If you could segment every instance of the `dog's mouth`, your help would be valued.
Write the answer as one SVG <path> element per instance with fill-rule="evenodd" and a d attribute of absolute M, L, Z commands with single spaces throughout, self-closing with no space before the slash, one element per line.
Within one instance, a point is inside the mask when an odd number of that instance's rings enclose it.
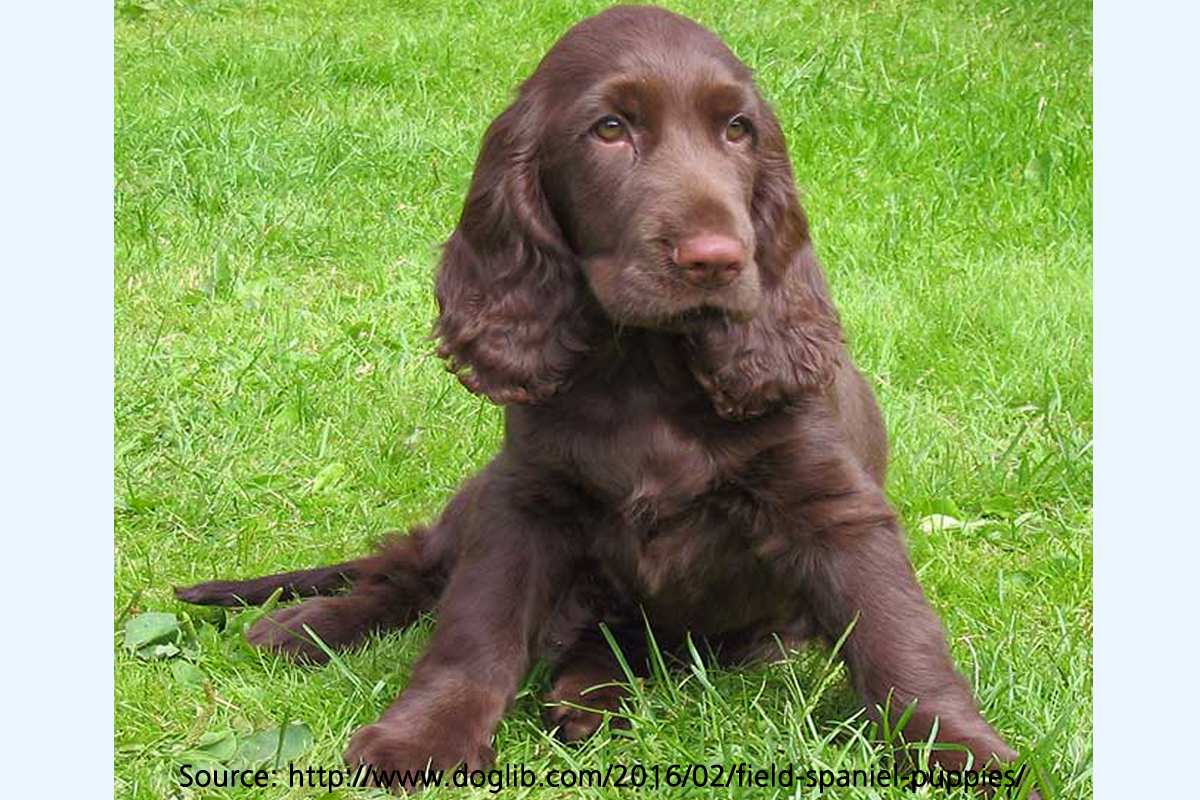
<path fill-rule="evenodd" d="M 715 304 L 704 304 L 652 319 L 635 322 L 636 326 L 674 333 L 691 333 L 715 324 L 737 324 L 749 321 L 753 317 L 753 313 L 742 309 L 730 308 Z"/>
<path fill-rule="evenodd" d="M 610 314 L 615 321 L 622 325 L 680 333 L 688 333 L 717 324 L 722 325 L 746 323 L 754 317 L 755 308 L 746 302 L 746 298 L 732 297 L 726 292 L 720 291 L 697 292 L 698 297 L 690 298 L 691 302 L 675 304 L 667 302 L 660 305 L 652 302 L 638 303 L 627 303 L 615 314 Z"/>
<path fill-rule="evenodd" d="M 715 304 L 703 304 L 698 307 L 687 310 L 678 315 L 678 324 L 684 328 L 688 328 L 720 322 L 745 323 L 753 317 L 753 313 L 746 309 Z"/>
<path fill-rule="evenodd" d="M 757 281 L 744 274 L 736 281 L 717 287 L 696 286 L 680 275 L 678 266 L 651 259 L 627 259 L 601 257 L 585 260 L 586 279 L 590 292 L 608 317 L 617 325 L 675 332 L 690 332 L 714 324 L 735 324 L 747 322 L 755 315 L 760 298 Z"/>

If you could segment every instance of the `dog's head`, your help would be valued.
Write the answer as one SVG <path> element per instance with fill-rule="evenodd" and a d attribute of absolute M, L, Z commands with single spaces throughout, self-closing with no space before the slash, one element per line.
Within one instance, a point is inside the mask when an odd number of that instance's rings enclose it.
<path fill-rule="evenodd" d="M 440 351 L 467 387 L 501 403 L 545 401 L 566 386 L 577 363 L 612 327 L 643 327 L 679 333 L 694 373 L 725 417 L 757 415 L 828 379 L 838 352 L 840 331 L 811 248 L 780 125 L 751 80 L 750 71 L 712 33 L 682 17 L 658 8 L 618 6 L 577 24 L 555 45 L 486 134 L 460 223 L 445 248 L 438 281 Z"/>

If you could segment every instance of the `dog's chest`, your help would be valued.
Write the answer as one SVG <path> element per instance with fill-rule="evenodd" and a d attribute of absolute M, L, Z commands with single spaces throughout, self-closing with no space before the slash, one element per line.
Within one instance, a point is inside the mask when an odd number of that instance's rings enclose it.
<path fill-rule="evenodd" d="M 610 397 L 605 404 L 583 410 L 579 417 L 551 433 L 548 438 L 564 449 L 560 456 L 577 482 L 609 511 L 634 524 L 670 517 L 736 476 L 746 460 L 718 429 L 688 414 L 677 399 L 648 391 Z"/>
<path fill-rule="evenodd" d="M 575 444 L 577 477 L 602 506 L 600 530 L 586 532 L 597 560 L 621 595 L 642 605 L 655 623 L 666 627 L 718 633 L 757 623 L 775 615 L 786 588 L 779 586 L 771 563 L 759 555 L 756 545 L 773 525 L 774 514 L 765 500 L 755 492 L 750 475 L 760 454 L 756 425 L 745 425 L 741 431 L 721 423 L 698 429 L 664 409 L 632 405 L 605 421 L 593 420 Z"/>

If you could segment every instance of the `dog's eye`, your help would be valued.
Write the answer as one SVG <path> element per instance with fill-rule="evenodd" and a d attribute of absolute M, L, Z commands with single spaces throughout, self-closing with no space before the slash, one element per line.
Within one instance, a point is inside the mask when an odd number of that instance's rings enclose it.
<path fill-rule="evenodd" d="M 593 133 L 602 140 L 608 142 L 615 142 L 625 137 L 626 133 L 625 125 L 621 119 L 611 114 L 600 119 L 593 127 Z"/>
<path fill-rule="evenodd" d="M 725 136 L 728 141 L 734 142 L 743 139 L 750 131 L 750 122 L 745 116 L 737 115 L 728 122 L 725 132 Z"/>

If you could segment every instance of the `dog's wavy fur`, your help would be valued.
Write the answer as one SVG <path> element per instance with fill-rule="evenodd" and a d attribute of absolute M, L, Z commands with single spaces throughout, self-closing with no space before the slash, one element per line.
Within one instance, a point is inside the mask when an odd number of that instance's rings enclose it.
<path fill-rule="evenodd" d="M 305 601 L 265 616 L 248 633 L 252 642 L 315 663 L 327 658 L 309 632 L 334 649 L 357 644 L 370 632 L 404 625 L 436 609 L 437 627 L 404 692 L 378 721 L 355 734 L 346 758 L 390 769 L 488 765 L 494 729 L 534 659 L 547 658 L 556 665 L 545 717 L 563 738 L 583 738 L 620 707 L 622 675 L 597 626 L 606 623 L 634 665 L 643 663 L 642 612 L 665 649 L 680 647 L 689 631 L 727 662 L 742 662 L 814 636 L 833 642 L 850 629 L 842 652 L 870 714 L 915 705 L 905 733 L 920 742 L 937 726 L 937 740 L 963 746 L 933 756 L 945 767 L 1011 760 L 1017 755 L 984 721 L 949 655 L 943 631 L 915 580 L 895 514 L 883 495 L 886 439 L 872 393 L 852 364 L 799 201 L 780 123 L 753 85 L 749 72 L 715 36 L 682 17 L 654 8 L 620 6 L 582 22 L 559 41 L 486 134 L 460 221 L 444 250 L 437 279 L 439 352 L 465 387 L 506 407 L 506 437 L 500 454 L 461 489 L 435 524 L 389 540 L 374 556 L 329 567 L 240 582 L 213 582 L 178 591 L 192 603 L 260 603 L 278 588 Z M 697 232 L 716 231 L 745 247 L 736 281 L 720 291 L 694 290 L 676 275 L 669 244 Z M 605 102 L 620 116 L 624 139 L 599 141 L 587 127 Z M 723 136 L 722 104 L 736 103 L 751 136 Z"/>

